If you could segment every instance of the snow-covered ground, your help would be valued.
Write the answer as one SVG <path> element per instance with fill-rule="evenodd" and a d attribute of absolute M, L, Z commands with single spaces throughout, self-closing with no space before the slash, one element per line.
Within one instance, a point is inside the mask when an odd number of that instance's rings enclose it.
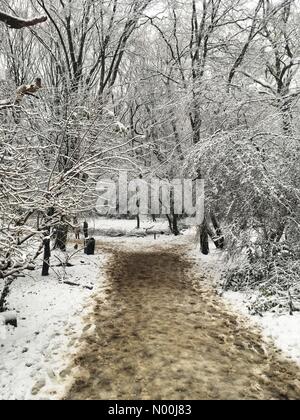
<path fill-rule="evenodd" d="M 84 324 L 83 319 L 91 307 L 92 295 L 101 288 L 102 282 L 101 270 L 105 263 L 106 259 L 105 255 L 85 256 L 81 253 L 72 258 L 71 262 L 75 266 L 64 269 L 56 267 L 49 277 L 44 278 L 40 277 L 40 270 L 26 274 L 25 278 L 16 279 L 12 285 L 8 300 L 9 310 L 17 310 L 18 318 L 18 328 L 8 327 L 2 327 L 0 331 L 0 400 L 13 399 L 23 400 L 34 399 L 59 399 L 63 393 L 70 373 L 66 370 L 72 355 L 76 350 L 76 341 L 81 335 Z M 80 286 L 72 286 L 62 283 L 66 281 L 70 281 Z"/>
<path fill-rule="evenodd" d="M 265 337 L 272 339 L 278 348 L 282 350 L 286 357 L 292 359 L 300 364 L 300 313 L 296 313 L 292 316 L 288 314 L 272 313 L 270 312 L 264 313 L 262 317 L 250 315 L 247 307 L 251 299 L 251 294 L 236 292 L 226 292 L 223 297 L 237 310 L 243 314 L 249 316 L 252 322 L 260 327 Z"/>
<path fill-rule="evenodd" d="M 18 312 L 18 328 L 0 326 L 0 399 L 61 399 L 73 373 L 69 371 L 69 364 L 74 353 L 78 350 L 79 340 L 84 327 L 84 318 L 92 308 L 94 294 L 99 292 L 104 285 L 104 266 L 107 260 L 107 255 L 99 250 L 97 255 L 87 257 L 81 252 L 75 255 L 70 262 L 75 265 L 64 270 L 56 266 L 49 277 L 41 278 L 39 270 L 29 273 L 13 282 L 8 300 L 9 310 Z M 267 313 L 262 317 L 250 316 L 247 308 L 250 297 L 241 293 L 225 292 L 224 298 L 235 310 L 249 317 L 249 321 L 259 326 L 266 338 L 272 338 L 275 343 L 287 356 L 300 363 L 300 313 L 293 316 Z M 109 238 L 110 243 L 124 244 L 127 249 L 140 250 L 144 247 L 166 247 L 175 243 L 189 246 L 191 250 L 188 256 L 197 267 L 212 279 L 215 284 L 219 284 L 220 277 L 224 264 L 221 252 L 213 250 L 209 256 L 201 255 L 194 230 L 190 230 L 178 237 L 163 235 L 137 237 Z M 135 228 L 135 221 L 107 220 L 95 221 L 95 228 L 100 224 L 113 229 L 121 228 L 128 232 Z M 78 286 L 67 285 L 63 281 L 70 281 Z M 52 257 L 55 263 L 60 261 Z M 3 285 L 0 280 L 0 292 Z M 143 221 L 145 227 L 148 221 Z M 166 222 L 160 222 L 162 227 Z"/>
<path fill-rule="evenodd" d="M 100 217 L 88 219 L 87 221 L 89 225 L 89 231 L 91 236 L 98 236 L 98 237 L 107 235 L 110 236 L 126 236 L 150 233 L 153 232 L 160 232 L 169 233 L 169 227 L 167 219 L 158 219 L 155 223 L 147 216 L 140 216 L 140 228 L 141 229 L 137 230 L 137 223 L 136 219 L 108 219 L 104 217 Z"/>
<path fill-rule="evenodd" d="M 287 358 L 294 360 L 300 364 L 300 312 L 293 315 L 267 312 L 261 316 L 251 315 L 248 309 L 250 303 L 253 298 L 253 292 L 248 293 L 227 291 L 221 294 L 226 302 L 230 304 L 232 308 L 248 318 L 251 324 L 259 327 L 263 335 L 267 340 L 271 339 Z M 213 245 L 211 246 L 212 252 L 207 256 L 201 255 L 199 248 L 195 247 L 190 254 L 193 261 L 202 269 L 204 268 L 211 278 L 217 288 L 220 284 L 220 277 L 225 264 L 222 256 L 222 252 L 215 250 Z"/>
<path fill-rule="evenodd" d="M 49 399 L 59 399 L 63 395 L 72 373 L 67 370 L 73 354 L 78 350 L 77 346 L 84 327 L 84 318 L 92 308 L 93 300 L 93 294 L 100 291 L 104 281 L 103 272 L 107 257 L 101 250 L 94 256 L 87 256 L 81 251 L 72 257 L 70 261 L 74 266 L 63 269 L 59 267 L 53 267 L 50 272 L 50 276 L 45 278 L 41 277 L 41 266 L 35 271 L 26 272 L 25 277 L 17 278 L 11 286 L 7 303 L 8 311 L 16 311 L 18 320 L 18 328 L 4 326 L 0 315 L 0 400 Z M 100 218 L 89 220 L 90 236 L 96 235 L 98 229 L 122 230 L 129 237 L 131 232 L 136 233 L 136 220 L 117 220 Z M 123 238 L 127 245 L 131 244 L 138 249 L 142 246 L 151 245 L 173 241 L 174 237 L 163 235 L 156 235 L 156 239 L 152 236 Z M 63 254 L 53 252 L 51 259 L 53 265 L 58 265 L 64 258 Z M 151 228 L 154 224 L 146 218 L 141 219 L 141 231 Z M 168 221 L 162 220 L 155 224 L 156 229 L 168 230 Z M 68 252 L 69 256 L 75 252 L 71 245 Z M 0 294 L 3 290 L 4 282 L 0 280 Z M 65 284 L 66 280 L 77 285 Z M 110 237 L 110 241 L 119 240 Z"/>

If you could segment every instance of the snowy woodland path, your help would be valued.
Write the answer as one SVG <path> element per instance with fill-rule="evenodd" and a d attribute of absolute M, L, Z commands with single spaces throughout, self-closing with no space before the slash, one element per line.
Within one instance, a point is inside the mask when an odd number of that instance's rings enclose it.
<path fill-rule="evenodd" d="M 185 255 L 185 246 L 169 246 L 132 250 L 117 245 L 110 249 L 112 256 L 107 267 L 107 286 L 96 299 L 94 311 L 87 323 L 86 332 L 82 338 L 82 349 L 74 362 L 80 372 L 65 399 L 240 399 L 300 399 L 300 374 L 296 365 L 282 359 L 271 345 L 267 349 L 259 333 L 250 327 L 237 315 L 231 312 L 208 284 L 204 273 L 198 275 Z"/>

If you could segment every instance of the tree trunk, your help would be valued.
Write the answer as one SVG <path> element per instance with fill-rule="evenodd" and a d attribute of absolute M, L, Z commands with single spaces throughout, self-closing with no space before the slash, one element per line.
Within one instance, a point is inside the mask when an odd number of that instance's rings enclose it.
<path fill-rule="evenodd" d="M 44 239 L 44 252 L 43 263 L 42 272 L 42 276 L 47 276 L 49 275 L 50 259 L 51 255 L 50 244 L 50 238 L 48 237 Z"/>
<path fill-rule="evenodd" d="M 8 278 L 5 283 L 5 285 L 3 289 L 2 293 L 0 297 L 0 313 L 5 311 L 6 309 L 6 299 L 9 294 L 10 290 L 10 286 L 14 280 L 14 278 Z"/>
<path fill-rule="evenodd" d="M 282 121 L 283 131 L 285 135 L 290 136 L 293 134 L 293 130 L 292 123 L 293 116 L 291 104 L 291 99 L 286 99 L 288 100 L 284 100 L 283 104 L 280 107 L 282 115 Z"/>
<path fill-rule="evenodd" d="M 200 227 L 200 242 L 201 250 L 202 254 L 207 255 L 209 254 L 209 239 L 208 230 L 207 221 L 205 220 Z"/>
<path fill-rule="evenodd" d="M 178 215 L 172 214 L 166 216 L 168 220 L 169 226 L 171 233 L 175 235 L 176 236 L 178 236 L 180 233 L 178 226 Z"/>
<path fill-rule="evenodd" d="M 195 107 L 192 125 L 193 133 L 193 142 L 194 144 L 198 144 L 200 142 L 201 138 L 201 128 L 202 122 L 200 112 L 198 108 L 198 104 L 199 103 L 195 102 Z"/>
<path fill-rule="evenodd" d="M 179 236 L 180 232 L 179 233 L 178 222 L 178 215 L 174 214 L 173 215 L 173 223 L 172 221 L 173 227 L 173 233 L 175 236 Z"/>
<path fill-rule="evenodd" d="M 59 249 L 64 252 L 66 251 L 67 238 L 68 234 L 68 226 L 64 224 L 60 225 L 59 225 L 56 232 L 56 239 L 54 248 L 57 249 Z"/>
<path fill-rule="evenodd" d="M 86 240 L 89 236 L 89 226 L 87 222 L 85 221 L 83 225 L 84 238 L 85 236 Z"/>

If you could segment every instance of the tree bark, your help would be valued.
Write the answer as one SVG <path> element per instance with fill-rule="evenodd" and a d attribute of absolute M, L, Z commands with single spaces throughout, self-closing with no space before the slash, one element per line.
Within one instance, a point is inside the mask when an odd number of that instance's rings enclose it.
<path fill-rule="evenodd" d="M 44 276 L 44 277 L 49 275 L 50 259 L 51 255 L 50 244 L 50 238 L 48 237 L 44 239 L 44 255 L 43 259 L 42 276 Z"/>
<path fill-rule="evenodd" d="M 64 252 L 66 251 L 67 238 L 68 234 L 68 227 L 66 224 L 62 224 L 58 226 L 56 233 L 56 239 L 54 248 L 57 249 L 59 249 Z"/>
<path fill-rule="evenodd" d="M 21 29 L 27 27 L 35 26 L 36 25 L 44 22 L 47 21 L 47 16 L 43 16 L 34 18 L 27 20 L 19 18 L 15 16 L 12 16 L 1 11 L 0 12 L 0 21 L 4 22 L 6 25 L 13 29 Z"/>
<path fill-rule="evenodd" d="M 140 216 L 138 215 L 136 216 L 137 222 L 137 229 L 140 229 Z"/>
<path fill-rule="evenodd" d="M 179 236 L 180 234 L 180 232 L 178 226 L 178 216 L 177 214 L 173 214 L 173 233 L 175 236 Z"/>
<path fill-rule="evenodd" d="M 5 311 L 6 309 L 6 299 L 9 294 L 10 290 L 10 285 L 13 283 L 14 279 L 15 278 L 11 278 L 7 279 L 1 295 L 0 298 L 0 313 Z"/>
<path fill-rule="evenodd" d="M 200 242 L 201 250 L 202 254 L 207 255 L 209 254 L 209 238 L 208 231 L 207 220 L 204 220 L 204 221 L 200 227 Z"/>
<path fill-rule="evenodd" d="M 86 240 L 89 236 L 89 227 L 87 222 L 85 221 L 83 225 L 84 238 L 85 236 Z"/>

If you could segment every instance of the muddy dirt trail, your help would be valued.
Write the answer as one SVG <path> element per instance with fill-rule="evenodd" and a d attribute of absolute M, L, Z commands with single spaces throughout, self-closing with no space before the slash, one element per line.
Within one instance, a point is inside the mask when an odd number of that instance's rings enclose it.
<path fill-rule="evenodd" d="M 184 247 L 177 247 L 131 251 L 117 247 L 111 250 L 113 254 L 107 269 L 107 287 L 96 300 L 94 311 L 86 328 L 87 332 L 82 338 L 83 346 L 74 363 L 81 371 L 65 399 L 181 399 L 300 399 L 300 375 L 297 366 L 282 359 L 271 345 L 266 349 L 258 332 L 248 327 L 244 320 L 229 310 L 210 287 L 204 273 L 197 275 L 191 264 L 184 255 Z M 95 325 L 91 334 L 89 325 Z"/>

